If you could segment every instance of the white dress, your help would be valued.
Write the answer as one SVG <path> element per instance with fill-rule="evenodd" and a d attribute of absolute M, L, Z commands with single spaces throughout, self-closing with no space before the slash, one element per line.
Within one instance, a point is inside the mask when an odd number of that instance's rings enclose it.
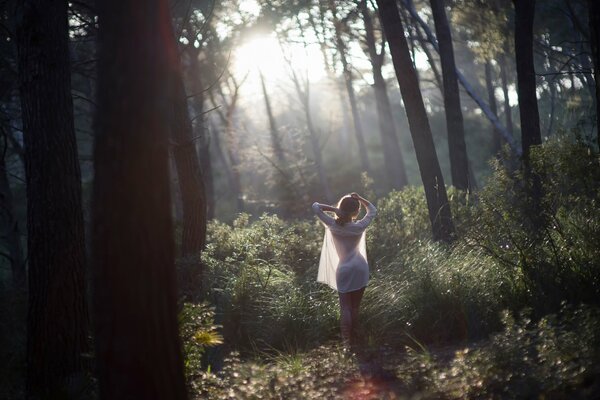
<path fill-rule="evenodd" d="M 315 202 L 312 206 L 313 210 L 326 227 L 318 272 L 317 281 L 326 284 L 341 293 L 349 292 L 361 289 L 367 285 L 369 278 L 369 269 L 366 251 L 365 231 L 377 212 L 375 206 L 369 203 L 367 207 L 367 213 L 361 220 L 340 225 L 336 223 L 334 219 L 323 212 L 319 203 Z"/>

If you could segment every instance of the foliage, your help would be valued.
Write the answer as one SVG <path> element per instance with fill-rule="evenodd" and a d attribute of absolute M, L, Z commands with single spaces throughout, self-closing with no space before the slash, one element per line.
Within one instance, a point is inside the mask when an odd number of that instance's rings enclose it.
<path fill-rule="evenodd" d="M 221 335 L 218 331 L 219 326 L 214 324 L 214 310 L 208 303 L 184 303 L 182 309 L 179 314 L 179 322 L 180 332 L 183 342 L 184 363 L 186 375 L 188 379 L 192 379 L 198 372 L 202 370 L 202 357 L 208 347 L 219 345 L 223 343 L 223 339 Z"/>
<path fill-rule="evenodd" d="M 272 358 L 264 362 L 253 360 L 243 362 L 238 353 L 232 353 L 219 373 L 205 372 L 191 384 L 198 398 L 219 399 L 252 398 L 328 399 L 333 398 L 364 399 L 397 398 L 449 399 L 460 398 L 524 398 L 537 397 L 560 398 L 589 398 L 600 389 L 599 373 L 600 349 L 600 312 L 598 308 L 585 306 L 575 307 L 564 305 L 559 314 L 549 315 L 535 323 L 527 311 L 515 317 L 506 311 L 502 316 L 503 329 L 488 340 L 466 347 L 428 348 L 417 343 L 406 347 L 403 352 L 391 352 L 387 349 L 368 349 L 356 356 L 345 354 L 335 345 L 322 346 L 305 353 Z"/>
<path fill-rule="evenodd" d="M 541 201 L 532 201 L 532 179 L 526 179 L 522 170 L 513 171 L 497 162 L 491 182 L 480 192 L 478 209 L 464 242 L 483 250 L 501 264 L 520 297 L 520 302 L 532 306 L 539 316 L 557 310 L 561 301 L 597 303 L 600 292 L 600 249 L 597 245 L 600 241 L 600 161 L 598 153 L 581 141 L 558 139 L 549 142 L 533 151 L 532 158 L 532 175 L 540 178 L 542 189 Z"/>

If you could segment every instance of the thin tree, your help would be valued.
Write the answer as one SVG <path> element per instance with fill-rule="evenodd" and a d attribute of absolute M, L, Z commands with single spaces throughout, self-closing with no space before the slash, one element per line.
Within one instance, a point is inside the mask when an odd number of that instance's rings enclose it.
<path fill-rule="evenodd" d="M 600 3 L 596 0 L 588 0 L 589 30 L 590 28 L 590 40 L 592 52 L 592 57 L 594 69 L 595 92 L 596 96 L 596 121 L 598 146 L 600 147 L 600 75 L 598 72 L 600 68 Z"/>
<path fill-rule="evenodd" d="M 273 114 L 271 105 L 265 82 L 264 76 L 262 72 L 263 71 L 259 71 L 261 86 L 265 103 L 265 107 L 267 114 L 269 125 L 270 136 L 271 142 L 271 146 L 277 160 L 281 165 L 285 164 L 286 160 L 276 122 Z"/>
<path fill-rule="evenodd" d="M 234 119 L 236 114 L 239 97 L 239 92 L 248 75 L 244 76 L 240 82 L 227 70 L 228 77 L 222 84 L 227 86 L 229 97 L 225 92 L 221 84 L 217 84 L 216 88 L 221 97 L 222 105 L 224 105 L 225 112 L 222 111 L 214 96 L 211 91 L 208 92 L 216 112 L 222 124 L 225 128 L 226 149 L 229 160 L 229 164 L 223 158 L 225 165 L 230 165 L 228 171 L 230 186 L 236 201 L 237 210 L 241 212 L 245 210 L 241 178 L 241 165 L 239 145 L 239 141 L 236 136 Z"/>
<path fill-rule="evenodd" d="M 519 102 L 519 108 L 521 123 L 522 149 L 524 161 L 528 164 L 530 147 L 541 144 L 541 136 L 538 107 L 536 93 L 536 79 L 534 67 L 533 50 L 533 28 L 535 8 L 535 0 L 513 0 L 515 11 L 515 52 L 517 75 L 517 90 Z"/>
<path fill-rule="evenodd" d="M 18 67 L 23 126 L 27 191 L 27 249 L 29 268 L 29 294 L 27 324 L 27 368 L 26 389 L 28 398 L 54 396 L 67 386 L 70 379 L 82 373 L 82 354 L 86 349 L 88 318 L 84 273 L 85 257 L 80 171 L 74 127 L 71 87 L 71 72 L 68 47 L 67 1 L 48 2 L 37 0 L 26 0 L 19 3 L 21 18 L 17 27 Z"/>
<path fill-rule="evenodd" d="M 1 233 L 4 238 L 8 252 L 7 254 L 3 252 L 0 254 L 9 260 L 11 265 L 12 281 L 14 287 L 19 288 L 24 288 L 26 283 L 26 267 L 21 242 L 20 231 L 17 218 L 15 217 L 13 195 L 9 180 L 9 174 L 6 161 L 8 157 L 8 145 L 10 133 L 8 132 L 9 128 L 3 122 L 0 127 L 2 146 L 0 149 L 0 219 L 3 229 Z"/>
<path fill-rule="evenodd" d="M 494 115 L 488 105 L 481 99 L 472 86 L 460 71 L 456 70 L 456 75 L 459 82 L 463 87 L 465 91 L 475 102 L 479 107 L 483 113 L 494 126 L 502 135 L 504 139 L 509 145 L 512 151 L 518 155 L 521 155 L 521 149 L 517 144 L 513 137 L 512 133 L 505 128 L 495 114 Z M 412 0 L 402 0 L 403 4 L 413 19 L 415 21 L 421 26 L 426 35 L 427 39 L 438 52 L 439 54 L 439 48 L 437 40 L 429 27 L 416 11 Z"/>
<path fill-rule="evenodd" d="M 471 189 L 467 151 L 465 141 L 463 117 L 461 109 L 460 94 L 456 74 L 456 68 L 451 33 L 446 14 L 443 0 L 430 0 L 431 6 L 438 42 L 443 81 L 443 95 L 447 129 L 447 133 L 451 174 L 453 184 L 456 188 L 467 191 Z"/>
<path fill-rule="evenodd" d="M 328 0 L 330 9 L 333 15 L 333 19 L 335 36 L 335 44 L 338 55 L 342 64 L 342 68 L 348 96 L 350 102 L 352 118 L 353 118 L 354 130 L 357 142 L 361 164 L 363 171 L 370 172 L 370 168 L 361 120 L 353 84 L 353 76 L 350 64 L 347 59 L 347 51 L 346 46 L 342 37 L 342 21 L 340 21 L 337 12 L 337 8 L 334 0 Z"/>
<path fill-rule="evenodd" d="M 186 399 L 186 392 L 177 323 L 173 231 L 170 202 L 168 164 L 171 89 L 172 79 L 170 68 L 177 61 L 175 44 L 172 38 L 168 2 L 164 0 L 137 1 L 133 0 L 108 0 L 97 3 L 99 24 L 97 113 L 95 123 L 95 148 L 94 153 L 95 173 L 92 204 L 92 254 L 94 278 L 94 318 L 96 329 L 96 357 L 100 399 Z"/>
<path fill-rule="evenodd" d="M 175 52 L 176 58 L 171 67 L 172 99 L 173 111 L 171 117 L 172 150 L 177 172 L 183 212 L 181 249 L 181 256 L 197 255 L 203 248 L 205 244 L 207 223 L 207 206 L 203 175 L 193 139 L 193 129 L 188 109 L 188 105 L 181 66 L 178 52 Z"/>
<path fill-rule="evenodd" d="M 432 135 L 416 73 L 411 61 L 403 26 L 395 0 L 377 0 L 380 19 L 390 47 L 394 67 L 404 103 L 426 197 L 433 236 L 435 240 L 451 241 L 454 231 L 454 227 L 443 178 L 436 153 Z"/>
<path fill-rule="evenodd" d="M 322 156 L 321 146 L 319 140 L 319 135 L 312 119 L 312 115 L 310 107 L 310 82 L 306 71 L 304 79 L 300 78 L 293 67 L 293 63 L 291 59 L 284 54 L 284 58 L 288 66 L 290 73 L 290 77 L 294 85 L 297 96 L 304 112 L 307 127 L 309 135 L 309 142 L 312 149 L 315 165 L 320 185 L 323 190 L 325 198 L 329 201 L 333 201 L 333 197 L 327 177 Z M 280 44 L 283 53 L 283 47 L 280 42 Z"/>
<path fill-rule="evenodd" d="M 506 56 L 507 52 L 507 48 L 505 48 L 505 53 L 500 55 L 499 65 L 500 69 L 501 87 L 502 87 L 506 128 L 512 138 L 513 134 L 512 109 L 510 105 L 510 100 L 508 86 L 508 77 Z"/>
<path fill-rule="evenodd" d="M 190 64 L 188 72 L 188 80 L 191 86 L 192 94 L 188 96 L 192 99 L 192 108 L 194 112 L 194 116 L 192 120 L 194 128 L 194 139 L 200 161 L 200 166 L 204 182 L 206 205 L 207 210 L 206 213 L 207 220 L 214 218 L 215 199 L 214 198 L 214 185 L 210 147 L 211 142 L 206 124 L 205 115 L 204 99 L 205 91 L 202 78 L 202 71 L 199 63 L 197 54 L 194 52 L 189 55 L 190 60 Z"/>
<path fill-rule="evenodd" d="M 488 100 L 491 111 L 497 116 L 497 103 L 495 95 L 495 88 L 493 80 L 492 73 L 493 67 L 489 58 L 485 63 L 485 75 L 486 87 L 488 94 Z M 492 150 L 493 154 L 497 155 L 501 151 L 502 143 L 502 136 L 493 125 L 492 127 L 492 134 L 493 138 L 492 143 Z"/>
<path fill-rule="evenodd" d="M 382 69 L 385 57 L 385 38 L 382 34 L 379 52 L 377 50 L 373 20 L 366 0 L 361 0 L 359 6 L 365 29 L 365 43 L 368 56 L 371 64 L 373 77 L 373 87 L 375 96 L 378 119 L 383 148 L 384 162 L 389 181 L 392 188 L 401 189 L 407 185 L 408 181 L 404 161 L 397 136 L 390 102 L 387 91 L 387 85 L 382 73 Z"/>

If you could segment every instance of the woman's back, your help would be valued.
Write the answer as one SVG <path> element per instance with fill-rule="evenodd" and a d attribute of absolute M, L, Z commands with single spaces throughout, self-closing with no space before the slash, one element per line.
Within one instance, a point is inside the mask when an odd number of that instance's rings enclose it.
<path fill-rule="evenodd" d="M 366 252 L 365 230 L 376 214 L 376 208 L 369 202 L 367 206 L 367 213 L 361 220 L 354 222 L 350 221 L 343 224 L 338 224 L 335 219 L 327 215 L 323 212 L 319 203 L 313 203 L 313 209 L 326 228 L 321 255 L 317 280 L 328 285 L 342 293 L 357 290 L 363 287 L 368 283 L 369 271 Z"/>

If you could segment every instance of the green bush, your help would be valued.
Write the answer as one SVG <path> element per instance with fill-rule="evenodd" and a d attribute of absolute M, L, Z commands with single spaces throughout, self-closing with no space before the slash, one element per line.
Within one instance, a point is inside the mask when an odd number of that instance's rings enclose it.
<path fill-rule="evenodd" d="M 600 186 L 600 159 L 597 152 L 579 141 L 555 140 L 533 149 L 531 157 L 532 175 L 540 178 L 542 195 L 539 201 L 532 200 L 532 178 L 528 179 L 521 169 L 514 172 L 497 162 L 491 180 L 479 194 L 479 201 L 469 228 L 466 232 L 465 242 L 472 246 L 483 249 L 504 267 L 514 286 L 518 288 L 515 299 L 523 306 L 531 306 L 539 316 L 556 311 L 562 301 L 596 303 L 600 297 Z"/>

